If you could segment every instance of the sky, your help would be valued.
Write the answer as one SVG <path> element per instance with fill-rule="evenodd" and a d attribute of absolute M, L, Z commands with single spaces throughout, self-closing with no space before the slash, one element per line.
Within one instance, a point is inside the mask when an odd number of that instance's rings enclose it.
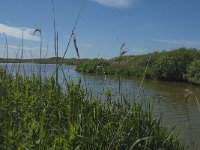
<path fill-rule="evenodd" d="M 54 0 L 56 25 L 59 36 L 59 56 L 62 57 L 66 48 L 70 36 L 80 10 L 83 7 L 75 32 L 80 55 L 80 58 L 104 58 L 108 59 L 118 56 L 121 45 L 126 42 L 125 48 L 128 50 L 128 55 L 135 55 L 148 53 L 156 51 L 169 50 L 181 47 L 195 48 L 200 49 L 200 0 L 113 0 Z M 51 0 L 0 0 L 0 57 L 6 57 L 6 38 L 7 38 L 9 57 L 16 58 L 19 50 L 18 58 L 22 48 L 22 34 L 23 36 L 23 40 L 24 58 L 39 58 L 40 36 L 38 33 L 33 34 L 35 29 L 40 28 L 42 32 L 42 56 L 53 57 L 54 55 L 54 30 L 53 21 L 54 17 Z M 66 54 L 65 58 L 78 58 L 72 42 Z"/>

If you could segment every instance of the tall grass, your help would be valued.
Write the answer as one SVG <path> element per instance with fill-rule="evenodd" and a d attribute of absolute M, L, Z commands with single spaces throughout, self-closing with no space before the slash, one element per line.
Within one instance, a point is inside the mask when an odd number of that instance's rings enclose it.
<path fill-rule="evenodd" d="M 16 76 L 15 78 L 5 72 L 1 68 L 0 75 L 0 130 L 0 148 L 3 149 L 109 149 L 157 149 L 161 148 L 168 149 L 183 149 L 179 142 L 177 137 L 172 134 L 172 131 L 160 126 L 160 121 L 153 119 L 151 106 L 140 103 L 127 103 L 127 105 L 123 106 L 113 102 L 109 104 L 105 100 L 98 101 L 94 98 L 81 87 L 81 79 L 78 84 L 69 81 L 65 90 L 58 86 L 54 78 L 47 78 L 41 85 L 40 80 L 37 76 L 27 77 Z M 121 124 L 123 119 L 129 112 L 126 121 Z M 118 133 L 115 139 L 114 137 L 116 132 Z M 120 128 L 120 132 L 118 132 L 119 126 Z M 143 107 L 147 109 L 144 111 Z"/>

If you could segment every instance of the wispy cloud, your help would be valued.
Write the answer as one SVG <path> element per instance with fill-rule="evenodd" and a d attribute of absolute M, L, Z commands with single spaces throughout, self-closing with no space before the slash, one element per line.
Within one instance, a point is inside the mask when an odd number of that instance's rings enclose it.
<path fill-rule="evenodd" d="M 196 41 L 186 40 L 177 40 L 163 39 L 152 39 L 153 42 L 157 42 L 170 44 L 184 46 L 200 46 L 200 41 Z"/>
<path fill-rule="evenodd" d="M 21 44 L 20 46 L 14 45 L 8 45 L 8 49 L 11 53 L 13 51 L 17 51 L 20 50 L 21 52 Z M 40 47 L 31 47 L 23 46 L 23 50 L 26 51 L 33 51 L 33 52 L 41 50 L 40 49 Z M 0 45 L 0 49 L 4 50 L 5 49 L 5 45 Z M 43 50 L 46 50 L 44 47 Z"/>
<path fill-rule="evenodd" d="M 23 48 L 25 56 L 31 58 L 31 54 L 30 56 L 31 53 L 36 59 L 36 57 L 39 58 L 39 54 L 40 48 L 39 46 L 32 46 L 34 47 L 28 46 L 23 46 Z M 15 45 L 10 45 L 9 43 L 8 47 L 9 55 L 10 58 L 15 58 L 17 54 L 18 50 L 19 52 L 18 57 L 22 56 L 21 55 L 21 48 L 22 48 L 20 44 L 20 46 L 18 45 L 19 46 Z M 3 57 L 1 56 L 5 57 L 6 50 L 5 45 L 0 45 L 0 49 L 1 49 L 0 53 L 0 57 Z M 42 48 L 43 54 L 46 53 L 47 48 L 46 50 L 46 48 Z"/>
<path fill-rule="evenodd" d="M 137 0 L 89 0 L 92 1 L 96 2 L 102 5 L 104 5 L 108 7 L 121 8 L 125 8 L 129 6 L 130 5 L 132 5 L 130 4 L 134 2 Z"/>
<path fill-rule="evenodd" d="M 26 51 L 37 51 L 35 50 L 39 51 L 39 47 L 25 47 L 24 45 L 23 49 Z M 21 47 L 15 45 L 8 45 L 9 50 L 17 50 Z"/>
<path fill-rule="evenodd" d="M 0 25 L 0 33 L 3 33 L 7 35 L 8 36 L 20 39 L 22 38 L 22 32 L 23 34 L 23 39 L 28 40 L 34 41 L 38 41 L 41 39 L 37 36 L 35 36 L 33 35 L 34 29 L 30 28 L 23 27 L 19 28 L 21 27 L 14 27 L 2 24 L 1 22 Z"/>
<path fill-rule="evenodd" d="M 92 48 L 94 46 L 91 44 L 85 44 L 85 47 L 88 48 Z"/>

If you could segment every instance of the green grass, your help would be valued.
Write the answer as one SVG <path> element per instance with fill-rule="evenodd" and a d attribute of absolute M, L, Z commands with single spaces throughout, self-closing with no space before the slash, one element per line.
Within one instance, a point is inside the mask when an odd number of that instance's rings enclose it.
<path fill-rule="evenodd" d="M 31 77 L 22 77 L 17 75 L 14 77 L 8 74 L 2 69 L 0 69 L 0 149 L 138 149 L 166 149 L 173 150 L 183 149 L 177 137 L 173 134 L 173 130 L 162 127 L 159 120 L 155 120 L 152 116 L 152 108 L 149 104 L 145 105 L 141 103 L 129 103 L 125 105 L 122 105 L 111 100 L 109 92 L 107 92 L 105 100 L 98 101 L 87 93 L 81 86 L 81 81 L 76 84 L 69 81 L 66 85 L 66 90 L 62 89 L 60 85 L 57 85 L 54 78 L 48 78 L 41 84 L 39 78 L 34 75 Z"/>

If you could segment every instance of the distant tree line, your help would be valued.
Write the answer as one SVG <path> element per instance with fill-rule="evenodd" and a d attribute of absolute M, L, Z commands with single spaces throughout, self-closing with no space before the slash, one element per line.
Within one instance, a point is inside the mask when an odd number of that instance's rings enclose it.
<path fill-rule="evenodd" d="M 33 63 L 48 64 L 56 64 L 56 57 L 50 57 L 52 58 L 38 59 L 40 58 L 31 59 L 27 59 L 11 58 L 0 58 L 0 63 Z M 76 65 L 80 63 L 84 63 L 90 60 L 88 59 L 84 59 L 70 58 L 66 58 L 64 59 L 60 57 L 59 56 L 58 61 L 61 64 Z"/>

